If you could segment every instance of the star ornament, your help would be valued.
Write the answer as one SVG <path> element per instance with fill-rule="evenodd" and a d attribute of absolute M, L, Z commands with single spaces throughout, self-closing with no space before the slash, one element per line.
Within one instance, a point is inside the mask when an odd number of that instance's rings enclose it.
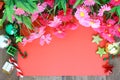
<path fill-rule="evenodd" d="M 99 35 L 95 35 L 97 36 L 93 36 L 93 41 L 92 39 L 93 44 L 95 42 L 97 44 L 99 44 L 102 40 Z"/>
<path fill-rule="evenodd" d="M 106 54 L 105 48 L 98 47 L 98 49 L 96 53 L 100 55 L 101 58 L 104 54 Z"/>
<path fill-rule="evenodd" d="M 22 42 L 23 36 L 16 36 L 16 43 L 21 42 Z"/>
<path fill-rule="evenodd" d="M 104 69 L 104 73 L 112 73 L 113 65 L 111 65 L 107 62 L 102 66 Z"/>

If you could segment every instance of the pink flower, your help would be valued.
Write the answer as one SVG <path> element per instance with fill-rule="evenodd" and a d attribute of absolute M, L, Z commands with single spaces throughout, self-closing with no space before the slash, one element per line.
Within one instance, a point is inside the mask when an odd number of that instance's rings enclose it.
<path fill-rule="evenodd" d="M 98 16 L 103 16 L 104 12 L 106 11 L 110 11 L 111 9 L 111 7 L 109 5 L 108 7 L 106 3 L 105 5 L 101 6 L 101 9 L 99 11 Z"/>
<path fill-rule="evenodd" d="M 113 25 L 117 22 L 116 21 L 112 19 L 108 19 L 107 22 L 107 24 L 112 25 Z"/>
<path fill-rule="evenodd" d="M 39 14 L 36 12 L 34 12 L 31 17 L 32 22 L 33 22 L 38 18 Z"/>
<path fill-rule="evenodd" d="M 15 18 L 12 14 L 12 20 L 15 21 Z"/>
<path fill-rule="evenodd" d="M 46 34 L 48 35 L 42 35 L 40 39 L 40 44 L 42 47 L 45 43 L 45 41 L 48 45 L 52 39 L 51 36 L 51 34 Z"/>
<path fill-rule="evenodd" d="M 44 0 L 44 2 L 45 2 L 51 7 L 53 7 L 54 3 L 54 0 Z"/>
<path fill-rule="evenodd" d="M 91 12 L 91 8 L 88 6 L 82 5 L 82 6 L 88 13 Z"/>
<path fill-rule="evenodd" d="M 95 3 L 95 1 L 93 0 L 84 0 L 84 4 L 87 6 L 93 6 Z"/>
<path fill-rule="evenodd" d="M 101 36 L 105 39 L 110 42 L 115 42 L 114 37 L 112 34 L 101 33 Z"/>
<path fill-rule="evenodd" d="M 25 13 L 23 9 L 19 8 L 15 9 L 13 10 L 15 10 L 15 14 L 21 16 L 19 15 L 23 15 Z"/>
<path fill-rule="evenodd" d="M 47 3 L 45 2 L 41 4 L 39 2 L 37 5 L 38 10 L 33 13 L 31 17 L 32 22 L 33 22 L 38 18 L 39 14 L 40 13 L 44 11 L 47 5 Z"/>
<path fill-rule="evenodd" d="M 49 25 L 48 23 L 48 26 L 53 27 L 55 28 L 59 26 L 62 22 L 60 19 L 61 18 L 59 18 L 56 16 L 55 16 L 53 21 L 50 21 Z"/>
<path fill-rule="evenodd" d="M 115 24 L 117 25 L 114 25 L 114 27 L 111 32 L 111 34 L 112 32 L 114 36 L 120 37 L 120 25 L 119 24 Z"/>
<path fill-rule="evenodd" d="M 86 27 L 90 27 L 89 21 L 90 15 L 89 17 L 88 13 L 86 9 L 82 7 L 78 7 L 76 12 L 75 13 L 75 17 L 79 22 L 82 26 Z"/>
<path fill-rule="evenodd" d="M 27 44 L 28 40 L 27 38 L 23 38 L 22 42 L 21 42 L 23 45 L 24 46 Z"/>
<path fill-rule="evenodd" d="M 60 38 L 64 38 L 65 34 L 65 32 L 61 30 L 57 30 L 53 33 L 56 37 Z"/>
<path fill-rule="evenodd" d="M 28 40 L 32 42 L 34 40 L 40 37 L 38 33 L 31 33 Z"/>
<path fill-rule="evenodd" d="M 74 5 L 76 1 L 77 0 L 69 0 L 69 3 L 70 5 Z"/>
<path fill-rule="evenodd" d="M 42 26 L 44 27 L 40 27 L 38 30 L 39 35 L 42 36 L 45 32 L 45 28 L 47 27 Z"/>
<path fill-rule="evenodd" d="M 96 19 L 91 19 L 90 18 L 89 23 L 92 28 L 99 28 L 100 26 L 100 20 L 98 19 L 94 20 Z"/>
<path fill-rule="evenodd" d="M 98 32 L 104 39 L 110 42 L 114 42 L 115 40 L 114 41 L 114 36 L 110 31 L 111 27 L 108 27 L 107 24 L 103 24 L 105 25 L 102 25 L 98 28 L 94 28 L 94 30 Z M 113 29 L 112 28 L 112 30 L 113 30 Z"/>
<path fill-rule="evenodd" d="M 47 6 L 47 3 L 45 2 L 41 4 L 39 2 L 37 6 L 38 7 L 38 11 L 36 12 L 40 13 L 44 11 Z"/>
<path fill-rule="evenodd" d="M 86 19 L 82 19 L 80 20 L 79 21 L 79 22 L 82 26 L 86 27 L 90 27 L 90 24 L 88 19 L 84 20 Z"/>
<path fill-rule="evenodd" d="M 112 6 L 116 6 L 120 5 L 120 0 L 110 0 L 110 4 L 114 5 Z"/>
<path fill-rule="evenodd" d="M 37 28 L 35 32 L 30 34 L 29 39 L 30 40 L 32 41 L 33 40 L 41 37 L 45 32 L 44 28 L 45 30 L 45 27 L 39 27 L 41 28 Z"/>
<path fill-rule="evenodd" d="M 81 21 L 81 19 L 85 19 L 89 18 L 88 12 L 84 9 L 84 8 L 80 7 L 76 9 L 78 10 L 75 12 L 75 16 L 78 21 Z"/>

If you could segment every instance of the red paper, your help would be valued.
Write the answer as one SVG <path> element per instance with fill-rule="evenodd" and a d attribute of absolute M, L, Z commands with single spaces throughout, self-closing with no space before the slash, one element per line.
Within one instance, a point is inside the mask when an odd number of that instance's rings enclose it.
<path fill-rule="evenodd" d="M 18 63 L 20 66 L 25 76 L 72 76 L 89 75 L 108 75 L 104 73 L 104 69 L 102 68 L 103 62 L 102 58 L 97 54 L 96 55 L 97 45 L 94 43 L 92 43 L 92 36 L 94 33 L 94 31 L 90 28 L 88 28 L 80 26 L 79 28 L 74 31 L 69 30 L 69 31 L 66 32 L 66 34 L 65 38 L 61 39 L 58 38 L 54 36 L 52 42 L 48 45 L 41 46 L 39 43 L 41 39 L 37 39 L 23 47 L 20 43 L 20 47 L 22 51 L 27 51 L 28 55 L 28 57 L 24 59 L 19 55 L 18 56 Z"/>

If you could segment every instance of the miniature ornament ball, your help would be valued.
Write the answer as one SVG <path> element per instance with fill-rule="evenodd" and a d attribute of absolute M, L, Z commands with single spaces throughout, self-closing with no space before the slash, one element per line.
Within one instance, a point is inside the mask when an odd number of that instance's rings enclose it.
<path fill-rule="evenodd" d="M 10 45 L 11 41 L 11 40 L 8 36 L 4 35 L 0 35 L 0 48 L 3 48 L 1 49 L 6 48 Z"/>
<path fill-rule="evenodd" d="M 120 49 L 119 43 L 115 42 L 117 43 L 108 44 L 106 50 L 108 53 L 115 55 L 119 53 Z"/>
<path fill-rule="evenodd" d="M 10 23 L 6 25 L 5 30 L 8 35 L 14 35 L 18 32 L 17 29 L 13 24 Z"/>

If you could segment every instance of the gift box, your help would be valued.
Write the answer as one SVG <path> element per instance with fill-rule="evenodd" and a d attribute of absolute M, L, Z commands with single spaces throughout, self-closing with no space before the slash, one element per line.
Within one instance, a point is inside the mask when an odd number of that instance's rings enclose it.
<path fill-rule="evenodd" d="M 11 74 L 12 70 L 13 72 L 14 66 L 14 65 L 8 62 L 5 62 L 5 63 L 2 68 L 3 72 L 8 73 L 6 74 Z"/>
<path fill-rule="evenodd" d="M 15 47 L 11 46 L 10 45 L 7 49 L 7 54 L 9 54 L 9 55 L 14 57 L 17 52 L 17 49 Z"/>

